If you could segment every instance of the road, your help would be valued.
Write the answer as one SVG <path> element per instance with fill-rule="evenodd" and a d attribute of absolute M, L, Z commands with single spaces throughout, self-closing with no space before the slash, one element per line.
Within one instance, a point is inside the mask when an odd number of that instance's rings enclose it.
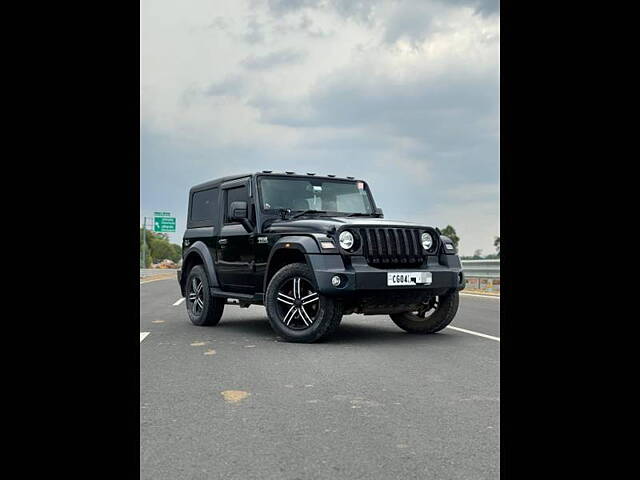
<path fill-rule="evenodd" d="M 217 327 L 194 327 L 188 320 L 184 303 L 174 306 L 181 296 L 174 278 L 140 284 L 140 332 L 148 332 L 140 344 L 140 479 L 418 479 L 499 479 L 500 385 L 499 299 L 461 295 L 460 311 L 451 326 L 486 336 L 448 328 L 435 335 L 421 336 L 406 334 L 386 316 L 347 315 L 334 339 L 314 345 L 281 342 L 271 330 L 263 307 L 226 306 L 223 318 Z"/>

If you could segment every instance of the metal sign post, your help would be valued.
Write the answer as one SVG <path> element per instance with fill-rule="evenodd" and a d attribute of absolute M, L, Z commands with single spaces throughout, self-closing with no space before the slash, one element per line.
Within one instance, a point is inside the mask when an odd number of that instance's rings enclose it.
<path fill-rule="evenodd" d="M 143 232 L 142 253 L 142 264 L 141 268 L 146 268 L 146 224 L 147 216 L 143 217 Z"/>

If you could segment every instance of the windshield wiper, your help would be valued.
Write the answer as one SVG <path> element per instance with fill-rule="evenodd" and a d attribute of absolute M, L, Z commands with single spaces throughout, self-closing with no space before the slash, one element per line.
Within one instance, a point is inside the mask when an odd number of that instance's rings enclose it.
<path fill-rule="evenodd" d="M 321 210 L 309 209 L 307 210 L 302 211 L 298 213 L 297 213 L 291 217 L 290 218 L 290 219 L 294 219 L 307 214 L 316 213 L 328 213 L 327 211 Z"/>
<path fill-rule="evenodd" d="M 346 215 L 348 217 L 365 216 L 369 217 L 370 216 L 378 217 L 380 215 L 376 213 L 369 213 L 353 212 L 355 213 L 350 213 Z"/>

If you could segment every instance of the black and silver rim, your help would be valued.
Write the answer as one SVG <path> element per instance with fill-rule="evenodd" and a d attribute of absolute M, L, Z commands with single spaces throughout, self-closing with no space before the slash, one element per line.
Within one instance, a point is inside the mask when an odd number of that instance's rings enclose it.
<path fill-rule="evenodd" d="M 439 297 L 437 296 L 432 297 L 426 302 L 423 305 L 420 309 L 411 313 L 419 320 L 426 320 L 436 312 L 439 306 Z"/>
<path fill-rule="evenodd" d="M 194 316 L 198 316 L 201 314 L 204 307 L 204 294 L 203 283 L 199 277 L 193 277 L 191 281 L 189 290 L 188 295 L 188 307 L 191 312 Z"/>
<path fill-rule="evenodd" d="M 296 330 L 303 330 L 310 327 L 315 321 L 319 311 L 319 295 L 314 289 L 312 284 L 304 278 L 300 277 L 296 277 L 284 282 L 280 287 L 277 294 L 277 305 L 281 321 L 286 327 Z"/>

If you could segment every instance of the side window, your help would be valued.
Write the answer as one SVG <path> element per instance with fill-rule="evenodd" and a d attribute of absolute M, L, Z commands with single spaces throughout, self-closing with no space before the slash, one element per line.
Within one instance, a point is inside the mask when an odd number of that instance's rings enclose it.
<path fill-rule="evenodd" d="M 241 186 L 227 189 L 225 195 L 225 207 L 224 211 L 225 219 L 225 223 L 232 223 L 227 220 L 228 213 L 228 209 L 232 202 L 237 201 L 243 201 L 249 203 L 248 190 L 246 184 Z"/>
<path fill-rule="evenodd" d="M 191 222 L 200 226 L 209 225 L 213 225 L 215 217 L 218 213 L 218 198 L 219 188 L 214 188 L 212 189 L 193 193 L 190 220 Z"/>

